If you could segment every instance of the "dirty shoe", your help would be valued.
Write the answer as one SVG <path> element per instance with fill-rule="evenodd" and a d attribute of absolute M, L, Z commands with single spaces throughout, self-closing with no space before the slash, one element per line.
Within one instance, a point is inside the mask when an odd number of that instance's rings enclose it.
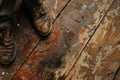
<path fill-rule="evenodd" d="M 15 50 L 15 44 L 13 40 L 13 34 L 11 29 L 11 25 L 8 23 L 7 22 L 4 26 L 4 28 L 0 30 L 0 63 L 3 64 L 8 64 L 12 62 L 13 62 L 13 61 L 15 58 L 16 53 Z"/>
<path fill-rule="evenodd" d="M 52 22 L 50 16 L 48 16 L 48 15 L 43 7 L 42 1 L 41 3 L 39 0 L 34 1 L 33 4 L 30 0 L 29 3 L 27 0 L 23 0 L 28 2 L 25 3 L 26 10 L 27 9 L 30 14 L 30 16 L 35 27 L 39 33 L 40 35 L 44 36 L 48 35 L 51 31 L 52 27 Z"/>

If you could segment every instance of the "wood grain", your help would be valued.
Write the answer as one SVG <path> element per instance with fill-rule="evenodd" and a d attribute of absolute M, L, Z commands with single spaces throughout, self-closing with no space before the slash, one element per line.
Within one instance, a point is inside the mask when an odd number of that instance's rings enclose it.
<path fill-rule="evenodd" d="M 68 5 L 57 19 L 54 24 L 54 28 L 51 35 L 50 34 L 49 38 L 40 42 L 37 47 L 27 61 L 17 73 L 15 77 L 14 78 L 18 80 L 26 80 L 24 79 L 33 80 L 64 80 L 68 78 L 67 76 L 68 76 L 71 70 L 80 56 L 82 51 L 91 37 L 94 33 L 98 27 L 101 21 L 107 12 L 114 0 L 72 0 Z"/>
<path fill-rule="evenodd" d="M 120 5 L 119 7 L 120 1 L 118 0 L 117 0 L 113 3 L 112 7 L 109 10 L 107 14 L 100 24 L 99 27 L 90 41 L 82 52 L 81 57 L 80 55 L 79 59 L 70 73 L 67 77 L 66 80 L 119 80 L 118 74 L 119 76 L 119 71 L 117 71 L 120 67 L 120 43 L 119 45 L 120 37 Z"/>
<path fill-rule="evenodd" d="M 17 51 L 17 55 L 15 60 L 14 63 L 13 63 L 9 65 L 0 65 L 0 80 L 9 80 L 17 71 L 23 64 L 27 59 L 31 53 L 36 47 L 41 39 L 40 35 L 39 37 L 38 35 L 33 28 L 29 21 L 25 16 L 27 16 L 24 12 L 18 11 L 16 15 L 15 16 L 15 23 L 14 27 L 15 27 L 14 37 L 16 45 Z M 61 14 L 61 11 L 69 1 L 69 0 L 44 0 L 44 2 L 43 2 L 45 5 L 46 9 L 50 15 L 53 19 L 54 21 L 54 17 L 55 19 L 60 12 Z"/>

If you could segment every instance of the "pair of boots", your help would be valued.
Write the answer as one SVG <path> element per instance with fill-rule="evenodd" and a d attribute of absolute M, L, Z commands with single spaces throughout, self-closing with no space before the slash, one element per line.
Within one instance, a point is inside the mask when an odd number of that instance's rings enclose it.
<path fill-rule="evenodd" d="M 51 32 L 52 24 L 50 17 L 48 16 L 44 8 L 43 7 L 42 1 L 41 3 L 40 0 L 30 0 L 31 1 L 33 2 L 29 2 L 29 0 L 28 0 L 26 3 L 26 0 L 23 1 L 25 9 L 29 12 L 31 18 L 33 23 L 35 26 L 35 27 L 38 31 L 40 35 L 45 36 L 46 36 Z M 13 34 L 12 27 L 10 23 L 10 20 L 8 20 L 4 26 L 3 24 L 3 27 L 0 31 L 0 63 L 3 64 L 8 64 L 12 62 L 13 62 L 14 58 L 15 60 L 16 53 L 15 44 L 13 40 Z M 34 2 L 33 3 L 33 4 L 30 3 Z"/>

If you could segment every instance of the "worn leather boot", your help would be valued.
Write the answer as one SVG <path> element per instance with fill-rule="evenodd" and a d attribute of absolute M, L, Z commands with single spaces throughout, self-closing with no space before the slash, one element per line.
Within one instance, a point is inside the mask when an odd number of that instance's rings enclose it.
<path fill-rule="evenodd" d="M 41 1 L 39 0 L 24 0 L 25 6 L 28 11 L 30 14 L 30 16 L 35 27 L 39 33 L 40 35 L 44 36 L 48 35 L 51 31 L 52 27 L 52 22 L 50 16 L 48 16 L 48 15 L 43 7 L 43 5 Z"/>
<path fill-rule="evenodd" d="M 15 58 L 16 53 L 15 48 L 15 44 L 13 40 L 13 34 L 11 29 L 11 25 L 8 23 L 7 22 L 4 26 L 4 28 L 0 30 L 0 63 L 3 64 L 8 64 L 12 62 L 13 62 L 13 61 Z"/>

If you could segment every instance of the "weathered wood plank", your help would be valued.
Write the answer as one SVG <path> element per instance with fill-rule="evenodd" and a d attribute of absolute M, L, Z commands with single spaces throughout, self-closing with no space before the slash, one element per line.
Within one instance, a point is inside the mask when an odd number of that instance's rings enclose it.
<path fill-rule="evenodd" d="M 41 41 L 37 47 L 27 61 L 22 67 L 19 71 L 14 78 L 18 80 L 26 80 L 24 79 L 33 80 L 50 80 L 58 79 L 63 80 L 59 78 L 61 78 L 67 75 L 76 61 L 80 54 L 79 51 L 81 52 L 84 47 L 87 43 L 91 36 L 97 28 L 99 24 L 103 18 L 110 6 L 113 1 L 113 0 L 72 0 L 69 5 L 65 8 L 62 14 L 57 20 L 54 25 L 54 28 L 52 33 L 50 37 L 46 40 Z"/>
<path fill-rule="evenodd" d="M 66 77 L 69 73 L 69 72 L 74 64 L 81 54 L 81 52 L 86 45 L 88 41 L 91 37 L 94 32 L 97 28 L 102 19 L 111 5 L 113 1 L 114 0 L 98 0 L 100 1 L 92 0 L 87 1 L 81 0 L 76 0 L 78 1 L 74 1 L 70 3 L 75 3 L 70 5 L 69 5 L 65 12 L 63 14 L 66 22 L 61 22 L 62 26 L 64 26 L 65 32 L 67 34 L 63 34 L 65 35 L 66 43 L 66 45 L 68 49 L 68 50 L 63 53 L 67 56 L 62 57 L 63 64 L 60 68 L 55 71 L 56 75 L 55 74 L 56 78 L 56 79 L 60 79 Z M 66 17 L 66 15 L 68 12 L 69 14 Z M 73 9 L 73 10 L 70 11 L 68 10 Z M 62 19 L 61 17 L 60 19 Z"/>
<path fill-rule="evenodd" d="M 81 57 L 80 55 L 79 59 L 74 67 L 70 73 L 67 77 L 66 80 L 119 80 L 119 73 L 118 69 L 120 68 L 120 35 L 120 0 L 115 0 L 115 1 L 109 11 L 104 19 L 101 23 L 98 29 L 95 33 L 94 35 L 86 47 L 82 52 Z"/>
<path fill-rule="evenodd" d="M 16 26 L 15 30 L 16 29 L 14 34 L 15 38 L 14 37 L 16 44 L 17 50 L 17 54 L 16 59 L 14 63 L 10 65 L 0 65 L 0 80 L 9 80 L 16 72 L 24 62 L 34 49 L 39 42 L 40 40 L 40 38 L 35 31 L 34 31 L 29 22 L 26 18 L 22 17 L 23 16 L 20 12 L 19 14 L 17 14 L 16 18 L 17 18 L 15 22 L 16 22 L 15 25 L 16 23 L 15 28 Z M 53 19 L 56 18 L 56 17 L 61 11 L 64 7 L 69 1 L 69 0 L 44 0 L 44 3 L 46 8 Z M 18 19 L 18 23 L 17 21 Z"/>
<path fill-rule="evenodd" d="M 28 21 L 26 21 L 25 17 L 24 20 L 21 21 L 20 19 L 19 24 L 16 24 L 20 26 L 15 26 L 16 28 L 15 32 L 14 36 L 15 34 L 14 38 L 16 45 L 16 54 L 17 52 L 16 58 L 14 62 L 15 63 L 13 63 L 9 65 L 0 65 L 0 74 L 1 80 L 9 80 L 9 79 L 13 74 L 20 66 L 24 61 L 29 54 L 30 54 L 33 49 L 37 44 L 38 43 L 40 38 L 36 35 L 35 31 L 30 27 L 32 25 L 29 25 Z M 20 16 L 19 18 L 21 18 Z"/>
<path fill-rule="evenodd" d="M 62 10 L 71 0 L 43 0 L 43 4 L 44 4 L 47 10 L 50 14 L 53 19 L 55 19 Z"/>

